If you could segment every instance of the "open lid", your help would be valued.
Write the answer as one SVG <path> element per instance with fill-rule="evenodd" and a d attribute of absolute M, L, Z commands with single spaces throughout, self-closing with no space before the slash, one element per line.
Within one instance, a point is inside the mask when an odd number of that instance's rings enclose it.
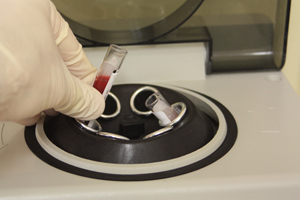
<path fill-rule="evenodd" d="M 85 39 L 105 44 L 130 44 L 143 43 L 162 36 L 178 27 L 190 17 L 197 9 L 203 0 L 154 0 L 150 1 L 140 0 L 92 0 L 88 1 L 74 0 L 54 0 L 55 5 L 69 24 L 74 33 L 78 36 Z"/>
<path fill-rule="evenodd" d="M 142 0 L 92 0 L 88 1 L 74 0 L 52 0 L 68 23 L 80 42 L 85 46 L 100 46 L 107 45 L 111 43 L 122 45 L 135 44 L 152 44 L 167 43 L 190 42 L 206 42 L 208 49 L 209 55 L 206 73 L 216 72 L 262 70 L 278 70 L 282 68 L 284 64 L 287 40 L 287 35 L 290 5 L 291 0 L 273 0 L 269 1 L 253 0 L 209 0 L 205 1 L 201 0 L 154 0 L 150 1 Z"/>

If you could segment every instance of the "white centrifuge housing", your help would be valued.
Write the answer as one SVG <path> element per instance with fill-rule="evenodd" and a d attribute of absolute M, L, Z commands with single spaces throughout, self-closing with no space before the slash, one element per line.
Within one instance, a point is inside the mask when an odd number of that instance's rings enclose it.
<path fill-rule="evenodd" d="M 84 47 L 84 51 L 93 65 L 100 66 L 108 44 L 115 43 L 125 48 L 128 53 L 106 103 L 105 115 L 115 114 L 115 110 L 120 109 L 118 113 L 109 119 L 96 119 L 102 127 L 102 135 L 84 127 L 74 119 L 63 115 L 54 117 L 44 116 L 35 126 L 26 127 L 10 122 L 0 122 L 0 199 L 300 199 L 300 99 L 280 69 L 300 64 L 295 62 L 298 52 L 291 50 L 296 46 L 300 46 L 295 36 L 300 34 L 295 25 L 300 4 L 286 0 L 267 1 L 221 0 L 195 0 L 177 1 L 167 0 L 148 3 L 136 1 L 95 1 L 83 4 L 79 1 L 53 1 Z M 131 107 L 143 113 L 148 111 L 144 105 L 146 98 L 156 90 L 160 92 L 170 104 L 182 114 L 176 123 L 161 127 L 159 120 L 153 115 L 142 115 Z"/>

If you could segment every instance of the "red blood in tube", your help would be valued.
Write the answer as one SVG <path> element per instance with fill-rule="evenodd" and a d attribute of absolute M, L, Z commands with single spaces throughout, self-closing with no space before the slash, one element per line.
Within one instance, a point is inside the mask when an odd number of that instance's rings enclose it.
<path fill-rule="evenodd" d="M 109 76 L 99 76 L 98 78 L 97 76 L 94 82 L 93 87 L 97 89 L 102 95 L 103 93 L 105 88 L 110 78 Z"/>

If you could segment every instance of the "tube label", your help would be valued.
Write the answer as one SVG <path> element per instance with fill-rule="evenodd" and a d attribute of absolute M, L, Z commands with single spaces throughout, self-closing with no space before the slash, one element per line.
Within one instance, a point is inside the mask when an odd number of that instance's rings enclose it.
<path fill-rule="evenodd" d="M 162 111 L 160 111 L 152 113 L 160 120 L 162 125 L 164 126 L 171 123 L 171 121 L 166 114 Z"/>
<path fill-rule="evenodd" d="M 110 77 L 108 82 L 102 94 L 105 100 L 106 100 L 107 97 L 109 92 L 110 92 L 112 86 L 114 81 L 116 78 L 118 74 L 118 72 L 114 72 Z"/>

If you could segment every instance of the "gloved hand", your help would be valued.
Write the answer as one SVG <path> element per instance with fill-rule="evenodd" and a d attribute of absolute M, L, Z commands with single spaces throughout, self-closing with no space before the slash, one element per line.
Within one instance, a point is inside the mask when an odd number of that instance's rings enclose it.
<path fill-rule="evenodd" d="M 77 41 L 67 24 L 60 15 L 53 4 L 48 0 L 0 0 L 0 120 L 13 121 L 25 125 L 32 125 L 37 122 L 40 117 L 42 111 L 52 109 L 56 111 L 81 120 L 89 120 L 98 118 L 102 114 L 105 105 L 103 97 L 97 90 L 90 86 L 94 78 L 97 69 L 91 65 L 83 51 L 81 46 Z"/>

